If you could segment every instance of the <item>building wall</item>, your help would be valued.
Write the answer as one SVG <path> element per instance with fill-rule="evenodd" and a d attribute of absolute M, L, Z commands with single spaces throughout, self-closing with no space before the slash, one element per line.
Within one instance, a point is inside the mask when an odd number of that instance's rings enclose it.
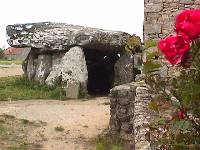
<path fill-rule="evenodd" d="M 25 60 L 29 53 L 31 49 L 32 48 L 23 48 L 23 50 L 18 53 L 13 53 L 15 54 L 10 53 L 12 54 L 7 54 L 6 57 L 8 60 L 23 60 L 21 61 Z"/>
<path fill-rule="evenodd" d="M 178 13 L 182 10 L 187 9 L 200 9 L 200 0 L 144 0 L 144 40 L 152 39 L 156 39 L 165 37 L 173 32 L 174 19 L 177 13 Z"/>

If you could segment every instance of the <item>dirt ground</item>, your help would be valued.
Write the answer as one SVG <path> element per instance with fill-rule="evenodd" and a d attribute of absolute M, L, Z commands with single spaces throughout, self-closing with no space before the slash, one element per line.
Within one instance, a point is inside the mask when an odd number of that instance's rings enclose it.
<path fill-rule="evenodd" d="M 101 133 L 108 127 L 110 115 L 109 104 L 109 99 L 106 97 L 100 97 L 96 98 L 90 99 L 60 101 L 56 100 L 32 100 L 20 101 L 0 102 L 0 115 L 6 115 L 13 116 L 17 119 L 24 119 L 33 122 L 43 122 L 42 126 L 35 128 L 31 127 L 29 132 L 27 132 L 27 142 L 40 145 L 40 148 L 36 149 L 41 150 L 91 150 L 95 149 L 94 145 L 92 146 L 89 141 L 94 138 Z M 19 67 L 14 67 L 4 68 L 0 67 L 0 77 L 6 76 L 17 75 L 22 74 L 22 69 Z"/>
<path fill-rule="evenodd" d="M 13 64 L 14 65 L 0 65 L 0 77 L 5 77 L 9 76 L 22 75 L 23 73 L 22 66 L 21 65 L 17 65 Z"/>

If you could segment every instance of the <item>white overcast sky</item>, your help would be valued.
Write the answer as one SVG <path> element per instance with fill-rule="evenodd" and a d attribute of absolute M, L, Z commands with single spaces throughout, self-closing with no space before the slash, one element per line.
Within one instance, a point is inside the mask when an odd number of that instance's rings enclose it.
<path fill-rule="evenodd" d="M 132 34 L 136 34 L 142 38 L 143 30 L 143 19 L 144 7 L 143 0 L 0 0 L 0 48 L 5 44 L 7 48 L 6 35 L 6 26 L 10 24 L 23 23 L 42 22 L 47 21 L 56 22 L 60 22 L 91 27 L 101 28 L 103 29 L 124 31 Z"/>

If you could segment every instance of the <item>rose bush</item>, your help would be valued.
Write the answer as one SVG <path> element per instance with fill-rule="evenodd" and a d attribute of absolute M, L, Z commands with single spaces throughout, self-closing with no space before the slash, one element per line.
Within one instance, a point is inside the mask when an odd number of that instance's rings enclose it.
<path fill-rule="evenodd" d="M 182 34 L 182 33 L 186 34 L 189 38 L 190 40 L 194 40 L 198 38 L 199 38 L 200 32 L 200 10 L 186 10 L 177 15 L 175 25 L 175 30 L 177 33 L 178 34 Z"/>
<path fill-rule="evenodd" d="M 187 54 L 189 50 L 190 44 L 189 46 L 189 41 L 188 36 L 181 34 L 177 35 L 171 36 L 167 38 L 160 41 L 158 46 L 159 48 L 165 56 L 165 57 L 170 63 L 174 65 L 179 63 L 186 58 Z"/>
<path fill-rule="evenodd" d="M 168 74 L 164 77 L 159 74 L 157 69 L 153 68 L 153 71 L 150 70 L 148 74 L 146 74 L 146 81 L 150 87 L 150 92 L 152 92 L 153 100 L 149 104 L 149 108 L 156 112 L 154 116 L 155 116 L 150 125 L 149 137 L 151 145 L 153 149 L 170 150 L 200 150 L 200 38 L 200 10 L 185 10 L 176 16 L 175 26 L 175 30 L 176 34 L 160 40 L 158 44 L 158 47 L 165 57 L 173 66 L 172 68 L 168 67 Z M 155 59 L 151 61 L 155 64 Z M 148 65 L 150 64 L 150 60 L 148 60 Z M 163 65 L 163 61 L 161 61 L 161 66 Z M 145 69 L 145 63 L 144 66 Z"/>

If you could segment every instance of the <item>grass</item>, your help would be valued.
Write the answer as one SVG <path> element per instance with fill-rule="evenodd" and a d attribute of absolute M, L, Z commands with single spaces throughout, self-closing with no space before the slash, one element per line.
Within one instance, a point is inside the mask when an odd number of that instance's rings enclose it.
<path fill-rule="evenodd" d="M 124 150 L 126 149 L 123 140 L 121 139 L 120 138 L 118 135 L 114 135 L 116 136 L 108 134 L 107 131 L 104 131 L 104 133 L 91 141 L 92 146 L 94 143 L 96 147 L 96 150 Z"/>
<path fill-rule="evenodd" d="M 113 137 L 106 135 L 107 136 L 100 137 L 97 139 L 96 148 L 96 150 L 124 150 L 123 147 L 122 141 L 117 137 L 118 138 L 114 137 Z"/>
<path fill-rule="evenodd" d="M 31 81 L 29 81 L 26 77 L 22 76 L 17 76 L 13 77 L 4 77 L 0 78 L 0 101 L 4 101 L 19 100 L 38 99 L 58 99 L 62 100 L 66 98 L 61 88 L 59 87 L 57 87 L 53 89 L 51 89 L 44 85 L 40 85 L 39 83 Z"/>
<path fill-rule="evenodd" d="M 20 65 L 24 62 L 20 60 L 13 61 L 5 60 L 0 60 L 0 65 L 9 65 L 13 64 Z"/>

